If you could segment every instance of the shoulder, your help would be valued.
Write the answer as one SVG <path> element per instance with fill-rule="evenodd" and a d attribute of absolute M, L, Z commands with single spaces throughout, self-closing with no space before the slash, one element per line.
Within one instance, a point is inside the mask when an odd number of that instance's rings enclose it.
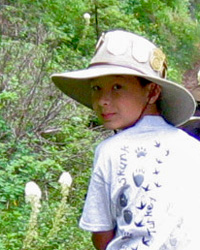
<path fill-rule="evenodd" d="M 95 154 L 98 156 L 100 154 L 105 157 L 109 157 L 116 156 L 116 154 L 120 152 L 120 150 L 126 146 L 132 148 L 136 148 L 140 145 L 147 145 L 153 141 L 159 141 L 165 143 L 169 148 L 173 148 L 177 151 L 188 151 L 188 152 L 193 150 L 200 151 L 200 141 L 189 135 L 184 131 L 171 125 L 163 121 L 157 124 L 138 124 L 138 126 L 135 126 L 122 131 L 117 134 L 110 137 L 103 141 L 97 146 Z"/>
<path fill-rule="evenodd" d="M 172 134 L 177 132 L 176 128 L 168 124 L 162 119 L 160 123 L 161 118 L 153 117 L 149 117 L 151 118 L 146 117 L 146 118 L 141 121 L 143 122 L 139 122 L 136 125 L 121 131 L 120 131 L 116 134 L 106 139 L 99 144 L 96 149 L 96 153 L 101 152 L 109 153 L 114 150 L 118 150 L 116 149 L 125 145 L 137 145 L 137 144 L 147 140 L 149 138 L 155 137 L 155 134 L 168 134 L 172 133 Z M 158 120 L 159 122 L 156 121 Z"/>
<path fill-rule="evenodd" d="M 176 139 L 180 145 L 184 148 L 189 149 L 187 150 L 192 151 L 196 149 L 200 151 L 200 141 L 199 141 L 195 138 L 184 131 L 180 129 L 177 129 L 177 135 Z"/>
<path fill-rule="evenodd" d="M 115 135 L 114 135 L 104 140 L 96 147 L 95 154 L 98 155 L 99 153 L 110 154 L 113 150 L 117 148 L 120 142 L 119 137 L 119 135 L 117 134 Z M 120 137 L 121 139 L 121 136 Z"/>

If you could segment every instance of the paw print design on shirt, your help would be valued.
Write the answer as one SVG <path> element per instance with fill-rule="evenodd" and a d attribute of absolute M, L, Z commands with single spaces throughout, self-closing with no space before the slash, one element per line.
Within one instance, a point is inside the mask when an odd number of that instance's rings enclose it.
<path fill-rule="evenodd" d="M 116 212 L 118 224 L 122 234 L 123 244 L 119 246 L 119 250 L 126 249 L 134 250 L 149 249 L 151 245 L 152 236 L 156 233 L 155 209 L 157 204 L 157 192 L 162 189 L 162 169 L 165 165 L 164 164 L 166 159 L 170 154 L 169 150 L 165 149 L 160 141 L 157 140 L 147 143 L 148 146 L 140 145 L 133 150 L 133 163 L 134 165 L 130 172 L 127 173 L 128 178 L 126 184 L 119 189 L 116 195 Z"/>
<path fill-rule="evenodd" d="M 119 203 L 121 207 L 126 207 L 128 203 L 128 200 L 125 194 L 123 192 L 119 197 Z"/>
<path fill-rule="evenodd" d="M 147 153 L 145 148 L 141 147 L 138 147 L 135 151 L 135 152 L 137 156 L 137 158 L 144 157 L 145 157 Z"/>
<path fill-rule="evenodd" d="M 143 232 L 147 232 L 144 234 L 146 235 L 138 236 L 141 240 L 135 245 L 136 249 L 140 250 L 139 245 L 145 245 L 147 248 L 150 244 L 151 238 L 150 232 L 147 221 L 150 217 L 152 209 L 153 209 L 153 205 L 151 205 L 150 200 L 146 201 L 145 195 L 141 198 L 141 202 L 138 201 L 138 205 L 136 205 L 136 201 L 132 197 L 132 189 L 131 185 L 126 185 L 121 188 L 117 196 L 117 214 L 119 226 L 126 229 L 122 234 L 123 236 L 123 240 L 127 239 L 133 243 L 136 236 L 135 237 L 135 232 L 137 232 L 137 230 L 142 230 Z M 129 226 L 130 230 L 130 231 L 125 228 Z M 132 248 L 132 243 L 131 246 Z"/>
<path fill-rule="evenodd" d="M 154 147 L 158 149 L 159 151 L 158 150 L 158 155 L 155 160 L 157 160 L 155 161 L 159 164 L 165 163 L 164 162 L 167 156 L 168 157 L 170 153 L 170 152 L 169 150 L 164 148 L 163 150 L 162 145 L 160 142 L 156 141 L 155 142 Z"/>
<path fill-rule="evenodd" d="M 155 188 L 160 188 L 163 186 L 162 185 L 159 181 L 159 176 L 161 172 L 162 166 L 166 159 L 170 154 L 170 151 L 162 146 L 162 144 L 159 140 L 155 140 L 151 146 L 150 146 L 147 151 L 147 148 L 142 146 L 136 148 L 135 152 L 139 167 L 136 168 L 133 173 L 133 180 L 136 187 L 138 188 L 142 187 L 145 192 L 148 192 Z M 152 177 L 152 182 L 145 183 L 145 169 L 148 171 L 150 167 L 148 166 L 148 162 L 153 160 L 153 158 L 156 164 L 151 173 L 154 177 Z M 148 174 L 149 176 L 149 171 Z"/>
<path fill-rule="evenodd" d="M 137 220 L 133 215 L 134 219 L 134 223 L 137 228 L 147 228 L 148 236 L 150 237 L 143 237 L 138 245 L 138 250 L 139 250 L 141 245 L 148 247 L 150 246 L 151 238 L 152 234 L 156 233 L 156 223 L 154 220 L 154 206 L 156 206 L 156 195 L 155 191 L 160 189 L 162 186 L 160 175 L 162 172 L 162 167 L 166 159 L 170 154 L 169 150 L 163 147 L 162 143 L 158 140 L 156 140 L 148 147 L 144 147 L 142 146 L 138 147 L 135 151 L 138 167 L 133 172 L 133 182 L 135 186 L 139 190 L 143 189 L 145 200 L 141 195 L 141 200 L 137 201 L 136 211 L 136 215 L 141 214 L 141 220 Z"/>
<path fill-rule="evenodd" d="M 183 233 L 182 228 L 182 227 L 186 227 L 184 225 L 184 220 L 182 217 L 177 223 L 168 237 L 166 241 L 162 245 L 159 249 L 160 250 L 172 250 L 181 249 L 186 247 L 186 249 L 188 249 L 187 246 L 190 241 L 188 237 L 187 233 Z"/>
<path fill-rule="evenodd" d="M 144 180 L 144 176 L 145 172 L 143 169 L 136 169 L 136 170 L 133 174 L 133 180 L 136 186 L 136 187 L 140 187 L 142 184 Z"/>
<path fill-rule="evenodd" d="M 128 204 L 128 200 L 129 196 L 128 193 L 128 189 L 131 187 L 128 185 L 123 186 L 121 189 L 120 189 L 117 197 L 116 212 L 117 217 L 118 217 L 122 216 L 123 212 L 122 211 L 126 208 Z M 126 219 L 123 220 L 125 221 L 130 221 L 130 217 L 127 212 L 125 213 Z"/>
<path fill-rule="evenodd" d="M 131 211 L 127 209 L 128 210 L 124 210 L 123 213 L 124 221 L 127 222 L 125 223 L 129 225 L 132 221 L 133 217 L 133 215 Z"/>
<path fill-rule="evenodd" d="M 147 203 L 146 203 L 142 201 L 141 201 L 139 206 L 136 206 L 137 209 L 142 210 L 146 207 Z"/>
<path fill-rule="evenodd" d="M 156 167 L 153 173 L 153 174 L 158 175 L 160 173 L 159 169 L 158 171 Z"/>
<path fill-rule="evenodd" d="M 117 202 L 117 216 L 120 217 L 121 220 L 123 224 L 128 225 L 132 223 L 133 218 L 133 214 L 131 210 L 127 207 L 129 202 L 130 194 L 130 187 L 131 186 L 127 185 L 123 187 L 122 187 L 118 195 Z"/>

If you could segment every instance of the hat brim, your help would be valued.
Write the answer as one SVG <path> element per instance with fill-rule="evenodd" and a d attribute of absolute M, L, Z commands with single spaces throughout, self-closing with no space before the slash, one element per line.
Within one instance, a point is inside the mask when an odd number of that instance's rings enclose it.
<path fill-rule="evenodd" d="M 180 126 L 180 128 L 192 136 L 199 140 L 200 140 L 200 117 L 196 116 L 194 116 L 190 118 L 187 122 Z"/>
<path fill-rule="evenodd" d="M 195 128 L 199 127 L 200 129 L 200 117 L 196 116 L 192 116 L 186 123 L 182 124 L 181 128 L 184 129 L 191 128 Z"/>
<path fill-rule="evenodd" d="M 51 76 L 52 80 L 59 89 L 67 95 L 86 106 L 92 109 L 91 96 L 90 80 L 96 78 L 104 76 L 113 75 L 128 75 L 140 77 L 144 78 L 157 84 L 162 87 L 161 108 L 161 115 L 170 123 L 174 125 L 179 126 L 187 121 L 194 113 L 196 105 L 193 96 L 185 88 L 180 85 L 170 81 L 160 78 L 147 75 L 144 74 L 132 69 L 124 67 L 112 65 L 99 65 L 97 66 L 93 66 L 87 69 L 80 70 L 69 72 L 60 73 L 56 73 Z"/>

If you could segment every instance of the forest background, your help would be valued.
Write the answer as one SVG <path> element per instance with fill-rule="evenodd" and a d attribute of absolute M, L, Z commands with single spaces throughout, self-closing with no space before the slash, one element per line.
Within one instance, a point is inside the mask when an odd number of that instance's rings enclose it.
<path fill-rule="evenodd" d="M 200 59 L 200 5 L 199 0 L 77 0 L 0 0 L 0 250 L 24 249 L 24 240 L 27 234 L 31 210 L 30 204 L 25 202 L 24 189 L 27 182 L 34 181 L 38 184 L 42 191 L 41 207 L 37 220 L 37 234 L 31 243 L 29 249 L 56 249 L 91 250 L 90 234 L 79 229 L 78 222 L 82 209 L 92 165 L 92 159 L 95 146 L 110 133 L 100 126 L 93 112 L 60 93 L 51 82 L 50 77 L 52 73 L 87 67 L 95 48 L 95 44 L 102 31 L 119 28 L 129 30 L 145 36 L 159 45 L 168 56 L 168 78 L 182 84 L 184 72 L 192 67 Z M 54 234 L 49 237 L 49 233 L 54 222 L 55 216 L 62 199 L 61 189 L 58 180 L 63 171 L 68 171 L 74 179 L 64 210 Z M 89 21 L 83 18 L 84 13 L 89 13 L 91 17 Z"/>

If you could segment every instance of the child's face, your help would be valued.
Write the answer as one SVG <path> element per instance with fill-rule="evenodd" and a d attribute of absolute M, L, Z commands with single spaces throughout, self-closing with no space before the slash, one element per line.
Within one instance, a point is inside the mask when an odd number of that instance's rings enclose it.
<path fill-rule="evenodd" d="M 93 108 L 101 122 L 102 122 L 105 128 L 110 129 L 124 129 L 133 125 L 137 120 L 141 114 L 149 99 L 149 84 L 144 87 L 140 84 L 139 80 L 135 77 L 127 76 L 106 76 L 92 80 L 91 86 L 92 90 L 92 100 Z"/>

